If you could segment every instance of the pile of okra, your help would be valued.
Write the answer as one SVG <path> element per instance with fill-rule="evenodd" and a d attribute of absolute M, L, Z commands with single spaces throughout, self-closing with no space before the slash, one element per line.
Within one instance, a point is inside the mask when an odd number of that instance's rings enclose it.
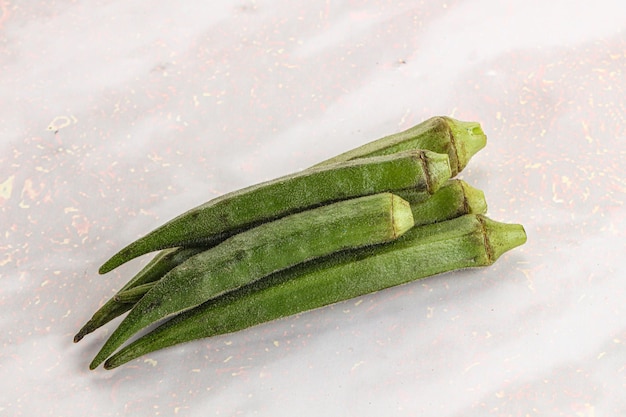
<path fill-rule="evenodd" d="M 448 117 L 433 117 L 405 131 L 378 139 L 299 172 L 261 183 L 215 198 L 178 216 L 123 248 L 101 266 L 99 273 L 104 274 L 134 258 L 157 251 L 157 255 L 96 312 L 74 337 L 75 342 L 117 317 L 128 312 L 89 365 L 91 370 L 103 363 L 107 370 L 153 351 L 184 342 L 237 331 L 256 325 L 448 271 L 491 265 L 504 253 L 526 242 L 526 235 L 522 225 L 497 222 L 485 216 L 487 206 L 483 192 L 456 178 L 472 157 L 486 145 L 486 137 L 479 123 L 459 121 Z M 125 342 L 142 330 L 146 333 L 124 346 Z M 144 329 L 158 322 L 163 322 L 148 333 Z"/>

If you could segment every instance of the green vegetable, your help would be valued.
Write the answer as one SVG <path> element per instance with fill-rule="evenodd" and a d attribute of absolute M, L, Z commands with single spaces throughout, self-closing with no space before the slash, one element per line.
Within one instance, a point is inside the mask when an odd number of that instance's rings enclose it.
<path fill-rule="evenodd" d="M 448 220 L 467 214 L 482 214 L 486 212 L 487 206 L 483 192 L 458 179 L 450 180 L 433 195 L 423 191 L 409 190 L 398 191 L 396 194 L 411 204 L 414 222 L 416 226 Z M 115 298 L 117 302 L 135 303 L 150 289 L 155 285 L 156 281 L 118 292 Z"/>
<path fill-rule="evenodd" d="M 466 215 L 447 221 L 413 228 L 398 240 L 387 244 L 334 254 L 321 260 L 306 263 L 274 274 L 264 279 L 182 313 L 122 349 L 106 361 L 105 368 L 110 369 L 153 351 L 177 344 L 197 339 L 233 332 L 259 324 L 345 300 L 436 274 L 463 268 L 491 265 L 505 252 L 524 243 L 526 239 L 525 231 L 521 225 L 496 222 L 481 215 Z"/>
<path fill-rule="evenodd" d="M 409 129 L 368 143 L 315 165 L 315 167 L 321 167 L 329 164 L 348 161 L 360 158 L 390 154 L 411 149 L 427 149 L 434 152 L 449 155 L 452 177 L 454 177 L 465 168 L 471 157 L 486 146 L 486 137 L 479 123 L 459 121 L 449 117 L 432 117 L 431 118 Z"/>
<path fill-rule="evenodd" d="M 398 238 L 414 225 L 412 211 L 408 202 L 390 193 L 382 193 L 343 201 L 296 213 L 242 232 L 231 237 L 211 249 L 193 256 L 169 272 L 141 298 L 107 341 L 90 366 L 95 368 L 126 340 L 139 330 L 157 321 L 195 306 L 258 280 L 270 274 L 307 261 L 345 250 L 384 243 Z"/>
<path fill-rule="evenodd" d="M 74 342 L 77 343 L 86 335 L 94 331 L 105 324 L 128 311 L 132 308 L 132 304 L 123 304 L 115 300 L 119 294 L 144 285 L 161 279 L 165 274 L 188 258 L 206 249 L 207 248 L 177 248 L 167 249 L 160 252 L 138 273 L 125 285 L 118 292 L 118 293 L 97 310 L 92 317 L 79 331 L 74 337 Z"/>
<path fill-rule="evenodd" d="M 458 180 L 445 181 L 464 169 L 471 157 L 486 145 L 486 137 L 478 123 L 463 122 L 446 117 L 435 117 L 405 131 L 379 139 L 323 162 L 305 171 L 263 183 L 224 195 L 182 214 L 122 249 L 100 268 L 100 273 L 105 273 L 138 256 L 157 250 L 164 250 L 99 310 L 75 337 L 75 341 L 117 316 L 131 310 L 89 365 L 92 370 L 106 359 L 105 368 L 111 368 L 158 349 L 192 340 L 231 332 L 435 274 L 462 268 L 490 265 L 503 253 L 526 242 L 526 235 L 521 225 L 499 223 L 480 215 L 465 213 L 485 213 L 486 205 L 483 193 Z M 398 222 L 394 215 L 380 215 L 403 207 L 405 223 L 396 232 L 370 235 L 370 214 L 354 201 L 374 199 L 382 195 L 390 205 L 376 217 Z M 115 350 L 139 330 L 172 316 L 170 320 L 114 354 Z M 332 209 L 352 204 L 352 211 L 342 211 L 344 218 Z"/>
<path fill-rule="evenodd" d="M 100 268 L 100 273 L 105 273 L 138 256 L 160 249 L 179 246 L 198 246 L 214 244 L 242 230 L 289 214 L 332 202 L 360 196 L 388 191 L 416 188 L 434 193 L 451 175 L 448 156 L 427 151 L 414 150 L 395 154 L 351 161 L 308 170 L 262 183 L 220 196 L 179 216 L 122 249 Z"/>

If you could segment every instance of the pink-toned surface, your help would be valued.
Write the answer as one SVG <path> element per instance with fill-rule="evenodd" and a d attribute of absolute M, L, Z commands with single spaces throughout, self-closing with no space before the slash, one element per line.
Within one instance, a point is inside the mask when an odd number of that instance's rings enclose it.
<path fill-rule="evenodd" d="M 60 2 L 0 2 L 0 341 L 0 416 L 218 415 L 327 416 L 617 416 L 626 414 L 626 207 L 626 6 L 620 1 L 554 1 L 310 1 L 177 2 L 166 5 L 142 1 Z M 446 274 L 224 337 L 200 341 L 157 352 L 114 371 L 87 371 L 87 365 L 118 321 L 74 344 L 71 338 L 88 317 L 146 261 L 144 257 L 102 277 L 96 270 L 115 250 L 177 214 L 219 194 L 307 167 L 332 155 L 439 114 L 481 122 L 490 139 L 487 148 L 474 158 L 462 178 L 485 191 L 493 219 L 524 223 L 530 240 L 487 269 Z"/>

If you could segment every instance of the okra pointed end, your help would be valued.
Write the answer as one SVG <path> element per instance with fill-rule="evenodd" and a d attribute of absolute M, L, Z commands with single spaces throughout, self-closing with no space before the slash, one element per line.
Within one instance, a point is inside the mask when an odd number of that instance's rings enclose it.
<path fill-rule="evenodd" d="M 169 228 L 164 225 L 152 231 L 140 238 L 132 242 L 124 247 L 116 253 L 99 268 L 99 274 L 105 274 L 128 262 L 138 257 L 160 249 L 168 248 L 179 245 L 165 244 L 158 241 L 158 234 L 167 234 L 172 229 L 171 225 Z"/>
<path fill-rule="evenodd" d="M 89 366 L 90 370 L 92 370 L 96 368 L 112 355 L 120 346 L 143 327 L 142 323 L 137 324 L 137 320 L 142 318 L 137 319 L 137 314 L 132 316 L 133 311 L 131 309 L 131 314 L 124 319 L 103 345 L 92 361 Z"/>
<path fill-rule="evenodd" d="M 466 167 L 470 159 L 477 153 L 486 146 L 487 138 L 479 123 L 473 122 L 460 121 L 452 118 L 448 118 L 449 126 L 453 136 L 456 147 L 458 160 L 458 170 L 459 172 Z"/>
<path fill-rule="evenodd" d="M 74 337 L 73 342 L 77 343 L 82 340 L 85 336 L 91 333 L 101 326 L 100 322 L 92 318 L 82 327 Z"/>
<path fill-rule="evenodd" d="M 157 249 L 155 248 L 149 247 L 149 240 L 152 234 L 149 234 L 131 243 L 116 253 L 99 268 L 99 274 L 105 274 L 133 259 Z"/>
<path fill-rule="evenodd" d="M 105 274 L 113 270 L 119 266 L 126 262 L 126 260 L 120 260 L 120 255 L 123 251 L 120 251 L 108 260 L 99 268 L 98 273 L 101 275 Z"/>
<path fill-rule="evenodd" d="M 134 323 L 132 319 L 137 317 L 132 315 L 133 311 L 131 309 L 131 314 L 125 318 L 109 337 L 89 365 L 89 369 L 92 370 L 96 368 L 106 360 L 110 356 L 128 339 L 141 328 L 141 325 L 136 325 L 136 320 Z"/>
<path fill-rule="evenodd" d="M 96 361 L 96 359 L 95 359 L 90 363 L 89 368 L 91 370 L 93 370 L 97 368 L 102 362 L 102 360 Z"/>
<path fill-rule="evenodd" d="M 414 220 L 410 204 L 402 198 L 394 194 L 391 195 L 392 201 L 391 206 L 392 214 L 391 212 L 393 226 L 394 238 L 400 237 L 414 226 Z"/>
<path fill-rule="evenodd" d="M 506 252 L 524 244 L 527 240 L 527 236 L 523 226 L 520 224 L 511 224 L 494 221 L 484 216 L 480 215 L 478 217 L 483 226 L 490 259 L 493 264 L 500 256 Z"/>
<path fill-rule="evenodd" d="M 118 364 L 114 361 L 111 360 L 111 358 L 106 361 L 105 362 L 103 366 L 105 370 L 110 370 L 119 366 L 121 364 Z"/>
<path fill-rule="evenodd" d="M 113 346 L 111 342 L 112 338 L 110 337 L 105 343 L 101 349 L 96 355 L 89 365 L 89 369 L 92 370 L 96 369 L 99 366 L 110 356 L 114 353 L 114 351 L 124 342 L 119 342 L 114 345 Z M 115 336 L 115 333 L 111 336 Z"/>

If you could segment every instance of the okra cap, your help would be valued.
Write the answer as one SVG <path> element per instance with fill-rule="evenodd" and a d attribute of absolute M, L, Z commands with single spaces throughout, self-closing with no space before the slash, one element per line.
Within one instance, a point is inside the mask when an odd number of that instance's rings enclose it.
<path fill-rule="evenodd" d="M 500 256 L 506 252 L 524 244 L 527 240 L 526 232 L 521 224 L 514 224 L 504 223 L 492 220 L 487 217 L 482 215 L 476 216 L 483 226 L 485 239 L 489 257 L 492 263 L 496 261 Z"/>
<path fill-rule="evenodd" d="M 486 146 L 486 142 L 487 138 L 479 123 L 475 122 L 460 121 L 452 118 L 446 117 L 449 127 L 451 131 L 456 149 L 458 161 L 458 170 L 459 172 L 465 168 L 473 156 Z"/>

